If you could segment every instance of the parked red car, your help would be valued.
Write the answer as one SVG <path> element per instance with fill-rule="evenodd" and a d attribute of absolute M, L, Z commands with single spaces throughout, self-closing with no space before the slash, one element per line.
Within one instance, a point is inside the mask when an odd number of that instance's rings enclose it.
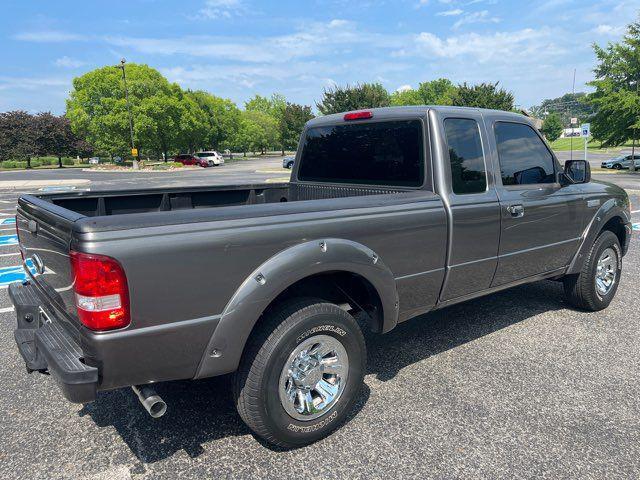
<path fill-rule="evenodd" d="M 203 167 L 207 167 L 211 166 L 209 161 L 193 155 L 191 154 L 179 154 L 174 157 L 173 161 L 181 163 L 184 165 L 194 165 Z"/>

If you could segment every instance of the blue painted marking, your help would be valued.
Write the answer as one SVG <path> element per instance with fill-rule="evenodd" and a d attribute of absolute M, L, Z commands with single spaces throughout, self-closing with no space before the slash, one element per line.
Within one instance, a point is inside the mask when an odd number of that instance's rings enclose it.
<path fill-rule="evenodd" d="M 10 217 L 12 218 L 6 218 L 1 220 L 3 221 L 0 221 L 0 225 L 12 225 L 16 223 L 16 221 L 15 217 Z"/>
<path fill-rule="evenodd" d="M 0 268 L 0 286 L 5 286 L 15 282 L 21 282 L 27 279 L 28 274 L 22 266 L 13 266 L 7 267 Z M 26 263 L 27 268 L 31 271 L 32 274 L 35 274 L 35 267 L 32 261 L 29 259 Z"/>
<path fill-rule="evenodd" d="M 17 235 L 3 235 L 5 236 L 0 236 L 0 246 L 12 245 L 16 245 L 18 244 L 18 240 Z"/>
<path fill-rule="evenodd" d="M 633 223 L 632 226 L 633 230 L 636 231 L 640 231 L 640 223 Z"/>

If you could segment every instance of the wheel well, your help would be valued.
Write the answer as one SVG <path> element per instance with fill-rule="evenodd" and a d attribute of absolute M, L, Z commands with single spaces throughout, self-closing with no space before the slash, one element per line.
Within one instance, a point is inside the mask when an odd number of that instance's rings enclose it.
<path fill-rule="evenodd" d="M 616 216 L 612 218 L 602 227 L 601 232 L 606 230 L 610 231 L 616 235 L 622 248 L 624 249 L 626 238 L 627 233 L 626 232 L 625 225 L 623 221 L 620 216 Z"/>
<path fill-rule="evenodd" d="M 382 331 L 383 319 L 383 309 L 380 297 L 374 286 L 365 278 L 355 273 L 340 271 L 334 271 L 314 275 L 300 280 L 288 287 L 275 298 L 266 309 L 258 323 L 260 322 L 265 313 L 274 308 L 284 301 L 296 297 L 313 297 L 322 299 L 335 304 L 348 311 L 353 315 L 364 316 L 371 330 L 377 332 Z"/>

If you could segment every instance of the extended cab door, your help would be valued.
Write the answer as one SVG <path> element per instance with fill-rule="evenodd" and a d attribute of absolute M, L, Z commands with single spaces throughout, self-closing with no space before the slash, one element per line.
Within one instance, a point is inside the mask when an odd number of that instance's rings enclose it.
<path fill-rule="evenodd" d="M 501 232 L 498 265 L 493 286 L 503 285 L 536 275 L 554 271 L 567 265 L 576 251 L 580 240 L 583 220 L 581 209 L 583 200 L 581 185 L 561 186 L 558 182 L 559 164 L 536 129 L 516 116 L 493 113 L 485 114 L 488 128 L 492 131 L 491 139 L 497 166 L 497 189 L 501 207 Z"/>
<path fill-rule="evenodd" d="M 447 273 L 440 297 L 440 301 L 446 301 L 472 294 L 490 287 L 496 269 L 500 231 L 500 206 L 495 189 L 490 155 L 487 143 L 487 135 L 481 114 L 477 111 L 469 110 L 443 114 L 437 120 L 433 111 L 432 123 L 438 121 L 440 135 L 437 139 L 438 154 L 442 156 L 439 163 L 443 168 L 439 181 L 439 190 L 444 202 L 448 205 L 449 235 L 447 259 Z"/>

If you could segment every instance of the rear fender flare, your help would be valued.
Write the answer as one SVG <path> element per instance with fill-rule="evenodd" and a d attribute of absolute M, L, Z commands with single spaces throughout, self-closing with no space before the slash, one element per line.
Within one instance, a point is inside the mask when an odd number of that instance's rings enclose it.
<path fill-rule="evenodd" d="M 359 243 L 343 239 L 330 238 L 310 241 L 287 248 L 270 258 L 251 273 L 237 290 L 225 308 L 200 363 L 195 378 L 201 378 L 233 372 L 237 369 L 247 340 L 257 321 L 268 306 L 287 288 L 300 280 L 320 273 L 339 271 L 357 274 L 368 280 L 376 290 L 381 300 L 383 313 L 382 332 L 387 332 L 397 325 L 398 313 L 398 295 L 393 274 L 374 251 Z"/>

